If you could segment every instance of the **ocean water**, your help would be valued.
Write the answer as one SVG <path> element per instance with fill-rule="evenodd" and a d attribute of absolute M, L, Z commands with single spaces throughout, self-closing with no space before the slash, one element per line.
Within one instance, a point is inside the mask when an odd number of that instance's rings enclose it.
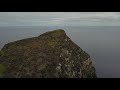
<path fill-rule="evenodd" d="M 66 27 L 60 26 L 13 26 L 10 26 L 6 27 L 0 27 L 0 49 L 7 43 L 26 38 L 34 37 L 38 36 L 43 33 L 47 31 L 53 30 L 56 29 L 64 29 L 67 35 L 78 45 L 91 56 L 93 64 L 96 69 L 96 71 L 98 78 L 120 78 L 120 27 L 118 26 L 81 26 L 77 27 L 67 26 Z"/>

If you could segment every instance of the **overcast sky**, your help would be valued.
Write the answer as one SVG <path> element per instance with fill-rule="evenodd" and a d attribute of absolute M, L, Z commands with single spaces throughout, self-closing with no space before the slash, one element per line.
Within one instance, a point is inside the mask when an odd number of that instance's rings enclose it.
<path fill-rule="evenodd" d="M 120 26 L 120 12 L 0 12 L 0 26 L 61 26 L 59 25 L 66 26 L 100 26 L 98 25 L 103 26 Z"/>

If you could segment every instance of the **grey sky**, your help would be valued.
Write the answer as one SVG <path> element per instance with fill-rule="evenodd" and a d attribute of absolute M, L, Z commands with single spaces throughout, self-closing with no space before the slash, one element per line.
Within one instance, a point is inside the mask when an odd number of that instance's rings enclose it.
<path fill-rule="evenodd" d="M 111 26 L 120 26 L 120 12 L 0 12 L 0 26 L 33 26 L 31 25 L 39 26 L 37 25 L 42 26 L 60 26 L 58 25 L 67 26 L 84 26 L 82 25 L 87 26 L 99 26 L 97 25 L 104 26 L 108 25 Z"/>

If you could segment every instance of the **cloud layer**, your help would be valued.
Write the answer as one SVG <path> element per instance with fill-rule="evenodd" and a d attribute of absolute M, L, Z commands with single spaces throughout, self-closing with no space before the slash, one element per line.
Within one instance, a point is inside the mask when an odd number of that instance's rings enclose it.
<path fill-rule="evenodd" d="M 48 25 L 53 26 L 59 25 L 66 26 L 83 26 L 81 25 L 88 26 L 99 26 L 97 25 L 104 26 L 108 25 L 111 26 L 120 26 L 120 13 L 118 12 L 0 12 L 0 26 L 17 26 L 21 25 L 28 26 L 37 25 L 46 26 L 50 26 Z"/>

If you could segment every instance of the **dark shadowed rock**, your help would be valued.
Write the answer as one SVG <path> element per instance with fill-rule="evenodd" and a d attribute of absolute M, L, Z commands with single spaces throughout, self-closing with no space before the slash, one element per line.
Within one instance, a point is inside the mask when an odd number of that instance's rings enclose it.
<path fill-rule="evenodd" d="M 7 78 L 96 78 L 95 70 L 93 66 L 89 55 L 73 42 L 66 34 L 64 30 L 59 29 L 59 30 L 50 31 L 43 34 L 37 37 L 30 38 L 17 41 L 9 43 L 4 46 L 0 52 L 0 77 Z"/>

